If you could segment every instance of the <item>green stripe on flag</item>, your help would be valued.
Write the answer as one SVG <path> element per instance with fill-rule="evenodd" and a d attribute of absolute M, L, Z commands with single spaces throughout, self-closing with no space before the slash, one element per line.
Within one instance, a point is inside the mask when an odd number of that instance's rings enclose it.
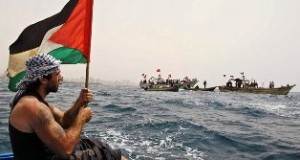
<path fill-rule="evenodd" d="M 87 63 L 87 61 L 85 57 L 83 55 L 81 51 L 75 49 L 64 47 L 60 47 L 55 49 L 48 53 L 57 59 L 62 61 L 62 64 L 74 64 L 83 63 Z M 23 78 L 25 75 L 25 71 L 22 71 L 15 76 L 10 78 L 10 80 L 8 86 L 9 89 L 14 92 L 18 90 L 17 85 Z"/>
<path fill-rule="evenodd" d="M 11 78 L 10 79 L 8 86 L 8 88 L 12 91 L 16 92 L 18 89 L 17 90 L 17 85 L 25 75 L 25 71 L 18 73 L 17 75 Z"/>
<path fill-rule="evenodd" d="M 55 49 L 48 53 L 57 59 L 62 61 L 62 64 L 70 64 L 83 63 L 87 63 L 87 61 L 85 57 L 83 55 L 81 51 L 75 49 L 64 47 L 60 47 L 56 49 Z"/>

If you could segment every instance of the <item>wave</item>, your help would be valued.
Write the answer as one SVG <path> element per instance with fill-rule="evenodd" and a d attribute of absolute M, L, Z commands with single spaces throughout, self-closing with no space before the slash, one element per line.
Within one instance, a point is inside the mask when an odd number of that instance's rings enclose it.
<path fill-rule="evenodd" d="M 111 104 L 103 106 L 103 108 L 105 111 L 114 112 L 118 112 L 116 113 L 123 112 L 132 112 L 136 111 L 136 109 L 132 107 L 127 107 Z"/>
<path fill-rule="evenodd" d="M 187 146 L 189 140 L 200 136 L 192 135 L 194 133 L 198 133 L 198 131 L 205 132 L 206 128 L 189 122 L 179 121 L 164 121 L 154 120 L 156 121 L 141 122 L 137 122 L 126 127 L 125 130 L 132 135 L 128 135 L 126 143 L 131 144 L 130 140 L 133 140 L 137 146 L 131 146 L 128 152 L 130 152 L 130 150 L 134 150 L 134 154 L 130 153 L 132 159 L 143 159 L 147 157 L 150 159 L 160 159 L 158 158 L 167 159 L 197 159 L 201 160 L 204 156 L 203 152 L 193 146 Z M 176 155 L 173 154 L 174 149 L 178 151 Z M 190 135 L 184 134 L 187 130 L 190 134 Z M 203 139 L 207 138 L 206 135 Z M 137 135 L 139 136 L 132 136 Z"/>
<path fill-rule="evenodd" d="M 274 160 L 278 159 L 287 160 L 295 160 L 299 159 L 300 155 L 299 151 L 296 151 L 292 153 L 269 153 L 260 157 L 259 158 L 259 159 L 264 160 Z"/>

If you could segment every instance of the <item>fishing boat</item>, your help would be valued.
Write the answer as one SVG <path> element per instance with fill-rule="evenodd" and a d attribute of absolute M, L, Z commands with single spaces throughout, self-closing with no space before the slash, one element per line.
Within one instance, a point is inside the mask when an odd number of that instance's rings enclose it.
<path fill-rule="evenodd" d="M 13 158 L 13 153 L 1 153 L 0 156 L 0 160 L 12 160 Z"/>
<path fill-rule="evenodd" d="M 151 86 L 144 88 L 146 91 L 165 91 L 174 92 L 178 92 L 181 85 L 176 85 L 172 86 L 166 85 L 154 85 L 156 86 Z"/>
<path fill-rule="evenodd" d="M 139 85 L 141 89 L 146 89 L 144 90 L 151 88 L 167 88 L 171 86 L 167 84 L 155 84 L 151 83 L 153 84 L 149 83 L 151 84 L 147 83 L 140 83 Z"/>
<path fill-rule="evenodd" d="M 196 84 L 197 82 L 198 84 L 198 79 L 194 78 L 191 80 L 187 77 L 183 77 L 185 78 L 180 82 L 181 86 L 180 88 L 184 89 L 187 88 L 193 88 Z"/>
<path fill-rule="evenodd" d="M 140 82 L 139 87 L 140 85 L 140 88 L 144 89 L 148 87 L 149 87 L 150 84 L 145 82 L 144 84 L 144 82 Z"/>
<path fill-rule="evenodd" d="M 293 85 L 288 85 L 275 88 L 263 88 L 261 87 L 257 88 L 252 86 L 238 87 L 222 86 L 218 86 L 220 92 L 240 92 L 245 93 L 262 94 L 280 95 L 287 95 L 290 91 L 295 85 L 295 84 Z"/>
<path fill-rule="evenodd" d="M 173 80 L 169 79 L 165 80 L 159 76 L 160 77 L 156 78 L 152 76 L 149 80 L 148 83 L 146 79 L 140 81 L 139 85 L 140 87 L 141 88 L 148 91 L 173 91 L 177 92 L 182 85 L 179 81 L 180 80 Z"/>
<path fill-rule="evenodd" d="M 185 88 L 186 90 L 199 91 L 214 91 L 217 86 L 210 87 L 206 88 L 200 88 L 196 86 L 195 88 Z"/>

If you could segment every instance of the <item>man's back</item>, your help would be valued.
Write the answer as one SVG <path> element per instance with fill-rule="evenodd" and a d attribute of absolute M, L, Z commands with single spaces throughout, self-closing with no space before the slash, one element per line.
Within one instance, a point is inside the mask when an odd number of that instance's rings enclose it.
<path fill-rule="evenodd" d="M 36 103 L 40 98 L 38 95 L 31 93 L 25 93 L 13 102 L 12 107 L 11 115 L 9 121 L 9 133 L 14 154 L 14 158 L 15 160 L 22 159 L 22 160 L 27 159 L 33 160 L 38 159 L 36 160 L 44 159 L 48 156 L 52 154 L 45 146 L 41 140 L 39 138 L 36 133 L 33 132 L 29 125 L 27 119 L 28 114 L 29 110 L 21 104 L 23 103 L 30 102 Z"/>

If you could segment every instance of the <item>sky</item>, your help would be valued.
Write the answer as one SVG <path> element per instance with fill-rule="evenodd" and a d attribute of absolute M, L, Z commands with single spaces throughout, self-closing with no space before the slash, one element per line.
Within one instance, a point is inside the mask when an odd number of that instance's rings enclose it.
<path fill-rule="evenodd" d="M 300 0 L 94 0 L 94 9 L 91 50 L 90 77 L 107 81 L 128 82 L 138 85 L 143 73 L 150 77 L 159 75 L 155 70 L 160 69 L 162 77 L 166 78 L 170 74 L 177 79 L 183 79 L 186 75 L 190 78 L 198 78 L 200 87 L 205 79 L 208 86 L 224 85 L 230 75 L 241 77 L 241 72 L 245 73 L 246 79 L 257 81 L 259 86 L 267 87 L 270 81 L 275 81 L 275 87 L 288 84 L 297 84 L 291 92 L 300 92 L 300 4 Z M 12 0 L 6 1 L 0 0 L 0 25 L 1 29 L 0 48 L 1 59 L 0 68 L 0 75 L 7 69 L 9 57 L 9 45 L 13 43 L 26 26 L 58 13 L 69 0 Z M 65 79 L 75 79 L 85 77 L 85 64 L 76 65 L 62 65 L 62 73 Z M 226 74 L 226 79 L 222 76 Z"/>

